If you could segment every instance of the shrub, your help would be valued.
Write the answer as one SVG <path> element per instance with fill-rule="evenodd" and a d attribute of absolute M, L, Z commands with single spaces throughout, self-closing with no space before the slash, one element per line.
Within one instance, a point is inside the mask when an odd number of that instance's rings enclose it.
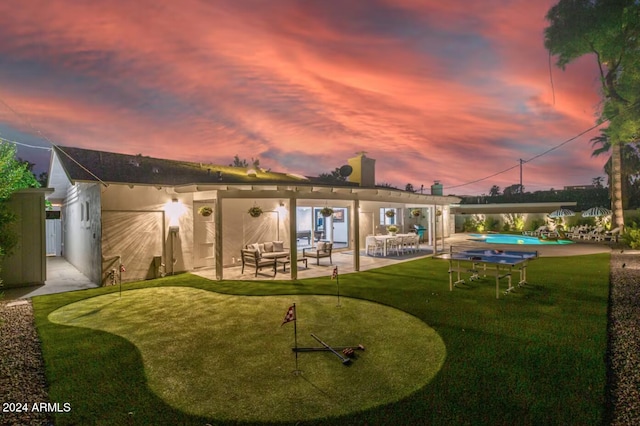
<path fill-rule="evenodd" d="M 622 235 L 622 239 L 626 245 L 633 249 L 640 249 L 640 217 L 636 217 L 629 220 Z"/>
<path fill-rule="evenodd" d="M 499 220 L 492 217 L 487 217 L 484 222 L 484 227 L 486 231 L 497 231 L 500 223 Z"/>
<path fill-rule="evenodd" d="M 533 221 L 532 219 L 530 226 L 530 230 L 534 231 L 540 227 L 541 226 L 545 225 L 546 222 L 543 220 L 538 219 L 534 219 Z"/>
<path fill-rule="evenodd" d="M 523 231 L 525 222 L 524 221 L 524 216 L 519 213 L 509 213 L 509 214 L 504 215 L 505 226 L 504 224 L 503 229 L 506 231 Z"/>

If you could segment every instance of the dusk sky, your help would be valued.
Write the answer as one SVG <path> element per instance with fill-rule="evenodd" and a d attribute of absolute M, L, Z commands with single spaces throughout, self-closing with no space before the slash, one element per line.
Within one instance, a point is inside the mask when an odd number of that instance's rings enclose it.
<path fill-rule="evenodd" d="M 5 0 L 0 3 L 0 138 L 45 147 L 55 144 L 147 156 L 228 165 L 236 154 L 243 158 L 259 157 L 262 166 L 277 171 L 316 175 L 339 167 L 361 150 L 376 160 L 376 180 L 404 188 L 406 183 L 427 188 L 437 179 L 445 186 L 445 194 L 486 194 L 494 183 L 502 188 L 519 182 L 519 168 L 470 185 L 463 185 L 496 173 L 562 143 L 595 125 L 600 98 L 598 76 L 593 57 L 582 58 L 561 71 L 553 62 L 551 86 L 548 54 L 543 44 L 546 11 L 557 1 L 537 0 L 179 0 L 125 0 L 95 1 Z M 523 181 L 526 192 L 589 183 L 602 172 L 606 158 L 592 158 L 589 140 L 600 133 L 596 129 L 548 154 L 524 164 Z M 19 147 L 18 156 L 36 163 L 37 172 L 48 169 L 49 151 Z"/>

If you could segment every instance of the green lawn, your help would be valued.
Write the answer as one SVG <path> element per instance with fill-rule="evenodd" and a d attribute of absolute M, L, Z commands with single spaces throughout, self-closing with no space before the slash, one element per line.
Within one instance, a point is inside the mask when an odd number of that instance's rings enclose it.
<path fill-rule="evenodd" d="M 222 424 L 233 415 L 234 397 L 239 408 L 236 419 L 250 421 L 274 412 L 272 421 L 300 419 L 306 424 L 601 424 L 604 407 L 606 330 L 609 266 L 609 254 L 564 258 L 541 258 L 531 263 L 528 276 L 531 286 L 495 300 L 495 281 L 488 279 L 448 292 L 447 262 L 425 259 L 340 277 L 342 308 L 336 308 L 336 298 L 303 295 L 334 295 L 336 286 L 328 277 L 296 281 L 243 282 L 235 281 L 213 282 L 188 274 L 126 285 L 121 299 L 113 287 L 34 298 L 36 322 L 42 340 L 51 401 L 72 404 L 72 412 L 57 414 L 56 424 Z M 292 323 L 279 327 L 290 300 L 299 304 L 299 336 L 304 346 L 315 346 L 308 333 L 313 332 L 336 344 L 363 343 L 369 348 L 347 368 L 331 354 L 300 354 L 301 376 L 293 376 L 294 358 L 291 354 Z M 235 378 L 237 389 L 230 403 L 223 404 L 228 384 Z M 218 315 L 223 304 L 227 313 L 238 305 L 237 322 Z M 446 352 L 440 369 L 438 351 L 425 352 L 425 347 L 435 348 L 443 341 Z M 275 353 L 282 370 L 277 370 L 271 357 L 262 356 L 261 346 Z M 305 421 L 317 403 L 315 417 L 326 411 L 336 416 Z M 265 395 L 281 385 L 290 385 L 274 400 Z M 288 295 L 281 297 L 239 297 L 231 295 L 261 296 Z M 245 349 L 245 333 L 252 343 Z M 264 319 L 252 323 L 252 316 Z M 217 339 L 203 338 L 202 332 Z M 399 356 L 397 364 L 388 360 Z"/>

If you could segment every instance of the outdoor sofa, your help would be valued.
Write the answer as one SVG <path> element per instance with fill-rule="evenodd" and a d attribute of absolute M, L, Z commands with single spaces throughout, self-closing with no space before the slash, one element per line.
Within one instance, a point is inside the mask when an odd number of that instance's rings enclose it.
<path fill-rule="evenodd" d="M 257 276 L 258 271 L 265 267 L 272 268 L 274 269 L 274 277 L 276 273 L 277 259 L 289 257 L 289 250 L 284 247 L 284 241 L 271 241 L 262 243 L 248 244 L 241 251 L 242 268 L 241 273 L 244 273 L 245 266 L 250 266 L 255 268 L 255 276 Z"/>

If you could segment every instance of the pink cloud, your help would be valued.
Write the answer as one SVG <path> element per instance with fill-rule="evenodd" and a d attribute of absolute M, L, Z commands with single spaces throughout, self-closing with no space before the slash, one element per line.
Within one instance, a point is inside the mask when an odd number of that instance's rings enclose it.
<path fill-rule="evenodd" d="M 340 166 L 355 152 L 364 149 L 377 159 L 379 180 L 402 186 L 408 182 L 427 185 L 437 178 L 450 187 L 490 175 L 563 142 L 592 125 L 599 98 L 595 70 L 587 57 L 562 72 L 553 67 L 555 102 L 549 79 L 548 57 L 541 40 L 545 14 L 552 2 L 506 1 L 467 2 L 377 1 L 368 4 L 336 2 L 207 2 L 191 0 L 167 4 L 152 2 L 75 2 L 73 8 L 54 2 L 29 0 L 17 9 L 0 3 L 0 35 L 5 42 L 0 47 L 0 83 L 12 89 L 3 96 L 37 126 L 61 144 L 197 161 L 229 162 L 235 154 L 247 157 L 263 156 L 266 167 L 314 175 Z M 586 183 L 600 172 L 602 160 L 590 158 L 589 135 L 525 167 L 533 186 Z M 459 193 L 487 192 L 493 183 L 505 187 L 518 181 L 517 170 L 455 191 Z M 0 119 L 14 128 L 29 130 L 14 114 L 3 110 Z"/>

